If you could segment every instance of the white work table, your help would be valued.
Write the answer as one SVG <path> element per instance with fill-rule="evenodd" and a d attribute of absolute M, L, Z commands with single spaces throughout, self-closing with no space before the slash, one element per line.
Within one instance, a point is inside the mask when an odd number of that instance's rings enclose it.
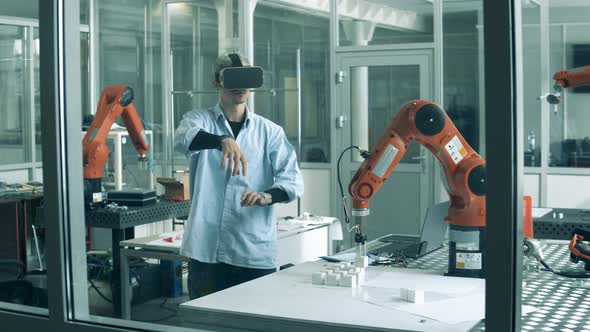
<path fill-rule="evenodd" d="M 277 233 L 278 240 L 277 257 L 279 267 L 288 264 L 297 264 L 309 260 L 316 260 L 319 256 L 329 255 L 329 245 L 330 239 L 328 227 L 331 223 L 325 223 L 321 224 L 311 225 L 288 230 L 279 230 Z M 188 258 L 180 255 L 181 240 L 176 240 L 171 243 L 162 242 L 160 234 L 123 241 L 119 242 L 121 267 L 120 281 L 122 286 L 121 305 L 122 316 L 125 320 L 130 318 L 130 299 L 129 270 L 129 257 L 133 257 L 152 258 L 164 260 L 188 261 Z"/>
<path fill-rule="evenodd" d="M 322 261 L 315 261 L 301 264 L 278 272 L 180 305 L 185 322 L 192 326 L 197 327 L 209 324 L 231 328 L 257 330 L 261 329 L 275 331 L 369 331 L 467 331 L 476 324 L 477 320 L 452 324 L 448 324 L 390 307 L 379 305 L 379 300 L 372 304 L 371 296 L 384 293 L 373 286 L 362 286 L 354 288 L 315 285 L 311 284 L 311 274 L 320 270 L 329 263 Z M 384 267 L 377 267 L 369 266 L 367 270 L 367 280 L 374 276 L 384 279 L 390 271 L 401 270 Z M 440 278 L 440 273 L 420 271 L 422 278 Z M 460 306 L 455 310 L 463 310 Z M 390 283 L 395 284 L 394 278 Z"/>

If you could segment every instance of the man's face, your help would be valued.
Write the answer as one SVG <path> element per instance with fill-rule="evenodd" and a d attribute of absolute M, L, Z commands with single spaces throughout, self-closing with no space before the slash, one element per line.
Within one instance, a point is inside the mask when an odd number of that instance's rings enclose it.
<path fill-rule="evenodd" d="M 222 88 L 218 86 L 220 98 L 223 104 L 230 104 L 237 105 L 246 103 L 247 99 L 249 96 L 250 92 L 248 89 L 232 90 Z"/>

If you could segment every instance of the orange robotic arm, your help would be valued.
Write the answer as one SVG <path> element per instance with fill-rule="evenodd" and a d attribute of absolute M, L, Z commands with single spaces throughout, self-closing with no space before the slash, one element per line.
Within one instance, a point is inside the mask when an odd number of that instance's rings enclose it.
<path fill-rule="evenodd" d="M 584 86 L 590 85 L 590 66 L 581 67 L 567 70 L 558 71 L 554 74 L 553 79 L 555 80 L 555 84 L 560 86 L 564 88 Z"/>
<path fill-rule="evenodd" d="M 555 83 L 553 88 L 553 92 L 540 97 L 541 98 L 546 97 L 548 103 L 552 105 L 556 105 L 561 102 L 561 91 L 565 88 L 575 87 L 586 86 L 590 85 L 590 66 L 585 66 L 567 70 L 563 70 L 556 72 L 553 76 Z M 554 113 L 558 112 L 557 111 L 557 106 L 553 108 Z"/>
<path fill-rule="evenodd" d="M 122 116 L 128 132 L 136 150 L 141 158 L 145 158 L 145 156 L 150 147 L 147 140 L 142 122 L 133 103 L 134 95 L 133 90 L 125 85 L 107 87 L 102 92 L 95 117 L 88 131 L 83 139 L 83 158 L 84 168 L 83 170 L 85 179 L 96 179 L 102 177 L 103 168 L 108 156 L 108 149 L 105 142 L 112 125 L 120 115 Z"/>
<path fill-rule="evenodd" d="M 415 100 L 404 104 L 370 154 L 353 177 L 349 186 L 349 192 L 353 199 L 353 215 L 359 217 L 368 216 L 370 199 L 376 194 L 406 153 L 408 145 L 413 141 L 420 143 L 436 156 L 444 168 L 448 184 L 447 189 L 450 196 L 450 203 L 447 220 L 451 227 L 449 238 L 449 275 L 479 277 L 483 275 L 483 267 L 485 240 L 484 228 L 486 211 L 485 194 L 485 161 L 470 147 L 442 108 L 432 102 L 421 100 Z M 360 225 L 357 225 L 355 239 L 357 243 L 364 244 L 366 238 L 360 230 Z"/>
<path fill-rule="evenodd" d="M 394 118 L 373 150 L 369 158 L 365 160 L 354 176 L 349 186 L 349 192 L 353 199 L 353 209 L 359 210 L 368 209 L 370 200 L 381 187 L 396 167 L 404 155 L 409 144 L 414 140 L 423 145 L 436 156 L 444 168 L 448 183 L 448 188 L 451 202 L 449 210 L 448 222 L 453 225 L 462 226 L 481 227 L 485 226 L 485 162 L 469 145 L 464 139 L 445 112 L 437 105 L 428 101 L 417 100 L 408 102 L 402 106 L 400 111 Z"/>
<path fill-rule="evenodd" d="M 123 118 L 125 125 L 136 150 L 139 154 L 140 160 L 145 160 L 145 156 L 150 147 L 148 143 L 142 122 L 133 103 L 134 94 L 132 89 L 124 85 L 107 87 L 102 92 L 95 116 L 91 125 L 83 139 L 83 162 L 84 192 L 85 206 L 90 209 L 94 208 L 95 204 L 103 202 L 101 183 L 104 165 L 108 157 L 109 152 L 106 143 L 107 137 L 112 125 L 120 115 Z"/>

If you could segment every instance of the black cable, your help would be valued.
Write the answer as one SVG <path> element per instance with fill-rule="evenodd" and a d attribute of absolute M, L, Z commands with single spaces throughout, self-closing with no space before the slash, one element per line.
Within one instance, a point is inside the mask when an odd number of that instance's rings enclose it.
<path fill-rule="evenodd" d="M 92 280 L 93 279 L 88 279 L 91 285 L 95 290 L 98 294 L 101 297 L 106 301 L 110 303 L 112 303 L 112 300 L 106 297 L 98 288 L 94 283 Z"/>
<path fill-rule="evenodd" d="M 341 180 L 340 169 L 340 163 L 343 156 L 348 150 L 355 149 L 360 150 L 361 148 L 357 146 L 353 145 L 344 149 L 341 153 L 338 159 L 337 164 L 337 178 L 342 199 L 343 206 L 345 219 L 345 223 L 349 223 L 350 219 L 348 213 L 346 203 L 346 197 L 344 193 L 342 184 Z"/>
<path fill-rule="evenodd" d="M 576 271 L 556 271 L 549 266 L 545 261 L 541 260 L 538 261 L 544 266 L 546 270 L 560 276 L 571 278 L 590 278 L 590 271 L 588 272 Z"/>

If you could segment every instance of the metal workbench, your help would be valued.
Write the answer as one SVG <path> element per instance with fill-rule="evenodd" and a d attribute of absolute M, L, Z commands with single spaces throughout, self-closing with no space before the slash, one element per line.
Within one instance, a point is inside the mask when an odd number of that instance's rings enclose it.
<path fill-rule="evenodd" d="M 554 208 L 552 211 L 539 218 L 535 218 L 533 222 L 534 232 L 534 237 L 540 239 L 551 239 L 570 240 L 574 228 L 580 228 L 590 232 L 590 210 L 578 209 L 572 209 Z"/>
<path fill-rule="evenodd" d="M 524 285 L 522 295 L 522 304 L 537 307 L 536 311 L 522 317 L 521 331 L 541 331 L 590 332 L 590 304 L 587 300 L 590 296 L 590 290 L 574 286 L 576 279 L 562 277 L 546 271 L 541 271 L 539 265 L 534 261 L 525 258 L 523 279 Z M 567 241 L 544 240 L 542 246 L 546 262 L 553 268 L 557 270 L 572 269 L 583 270 L 583 263 L 575 265 L 569 261 L 569 252 L 567 248 Z M 448 263 L 448 248 L 445 244 L 445 247 L 415 260 L 409 260 L 408 268 L 413 268 L 442 271 L 446 272 Z M 485 323 L 481 322 L 472 331 L 476 332 L 485 331 Z"/>
<path fill-rule="evenodd" d="M 129 239 L 134 238 L 134 228 L 132 227 L 175 218 L 180 218 L 188 216 L 190 207 L 190 201 L 173 202 L 159 201 L 157 203 L 143 207 L 130 207 L 126 210 L 116 209 L 118 210 L 100 209 L 90 210 L 85 212 L 86 225 L 94 227 L 112 229 L 113 280 L 112 287 L 114 313 L 116 317 L 121 317 L 122 313 L 121 302 L 121 283 L 120 249 L 119 242 Z"/>

